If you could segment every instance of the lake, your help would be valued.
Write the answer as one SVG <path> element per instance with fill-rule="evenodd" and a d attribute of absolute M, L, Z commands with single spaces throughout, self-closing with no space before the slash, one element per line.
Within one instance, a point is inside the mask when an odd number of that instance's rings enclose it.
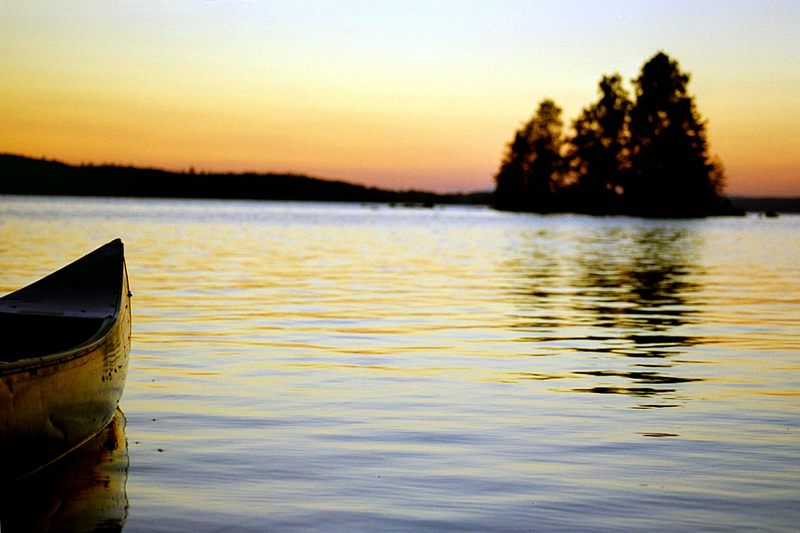
<path fill-rule="evenodd" d="M 11 292 L 116 237 L 124 239 L 133 295 L 133 349 L 121 412 L 99 450 L 82 450 L 72 474 L 66 465 L 29 482 L 30 499 L 0 509 L 4 533 L 33 520 L 80 530 L 100 528 L 134 531 L 652 531 L 787 531 L 800 525 L 800 216 L 726 218 L 678 221 L 511 214 L 478 207 L 397 208 L 341 204 L 0 197 L 0 293 Z M 66 513 L 53 515 L 53 506 L 25 504 L 51 489 Z"/>

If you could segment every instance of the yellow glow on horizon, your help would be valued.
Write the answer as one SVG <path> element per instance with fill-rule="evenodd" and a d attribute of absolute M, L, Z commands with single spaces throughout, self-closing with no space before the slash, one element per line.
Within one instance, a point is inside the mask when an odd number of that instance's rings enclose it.
<path fill-rule="evenodd" d="M 800 72 L 788 58 L 800 50 L 790 33 L 800 19 L 800 9 L 789 2 L 777 2 L 773 13 L 756 12 L 745 6 L 724 9 L 716 2 L 682 3 L 685 26 L 671 20 L 679 10 L 662 6 L 557 4 L 546 6 L 527 1 L 493 5 L 444 1 L 434 4 L 411 2 L 407 7 L 321 2 L 305 10 L 278 2 L 173 2 L 168 5 L 143 5 L 125 0 L 101 7 L 81 0 L 68 5 L 44 0 L 0 3 L 0 68 L 5 73 L 0 82 L 0 151 L 72 162 L 107 162 L 178 169 L 295 172 L 398 189 L 421 188 L 443 191 L 489 189 L 506 144 L 542 98 L 551 97 L 563 108 L 567 124 L 596 97 L 596 83 L 603 74 L 619 71 L 629 80 L 652 54 L 663 48 L 693 75 L 690 87 L 709 126 L 711 147 L 727 168 L 729 193 L 800 194 L 800 142 L 793 131 L 800 118 L 797 90 Z M 754 16 L 765 26 L 761 31 L 748 30 Z M 706 16 L 710 25 L 697 26 L 698 13 Z M 567 31 L 580 21 L 588 23 L 584 30 Z M 627 33 L 624 45 L 610 38 Z M 742 65 L 723 63 L 736 55 Z M 715 37 L 704 47 L 695 43 Z"/>

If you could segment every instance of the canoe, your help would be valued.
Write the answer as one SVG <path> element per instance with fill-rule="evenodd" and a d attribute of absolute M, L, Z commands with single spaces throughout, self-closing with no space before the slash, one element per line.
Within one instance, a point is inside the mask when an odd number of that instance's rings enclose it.
<path fill-rule="evenodd" d="M 131 340 L 131 315 L 129 287 L 122 240 L 116 239 L 33 284 L 0 298 L 0 437 L 0 481 L 5 482 L 17 479 L 48 465 L 83 444 L 97 434 L 112 420 L 124 388 Z"/>

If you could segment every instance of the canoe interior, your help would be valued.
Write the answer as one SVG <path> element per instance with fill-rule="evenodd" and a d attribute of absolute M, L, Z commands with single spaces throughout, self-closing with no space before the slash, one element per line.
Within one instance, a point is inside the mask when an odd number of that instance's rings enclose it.
<path fill-rule="evenodd" d="M 102 335 L 104 328 L 110 327 L 119 312 L 121 284 L 124 266 L 122 241 L 115 240 L 52 274 L 24 288 L 0 298 L 0 332 L 2 339 L 0 350 L 0 363 L 10 363 L 33 357 L 41 357 L 77 348 Z"/>
<path fill-rule="evenodd" d="M 88 318 L 21 315 L 0 313 L 0 331 L 4 332 L 2 352 L 0 352 L 0 361 L 8 363 L 28 358 L 41 357 L 70 350 L 83 344 L 97 335 L 104 323 L 104 319 Z"/>

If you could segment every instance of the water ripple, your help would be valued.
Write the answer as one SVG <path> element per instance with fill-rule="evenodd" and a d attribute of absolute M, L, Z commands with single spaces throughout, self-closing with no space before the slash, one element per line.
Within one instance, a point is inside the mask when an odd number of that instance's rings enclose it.
<path fill-rule="evenodd" d="M 800 367 L 800 223 L 798 218 L 683 221 L 520 215 L 470 208 L 411 210 L 342 205 L 6 198 L 0 204 L 0 289 L 13 290 L 117 235 L 125 241 L 134 295 L 134 346 L 124 399 L 130 462 L 126 493 L 131 508 L 125 525 L 133 530 L 205 528 L 300 530 L 514 530 L 668 529 L 685 531 L 734 528 L 789 529 L 800 521 L 798 399 Z"/>

